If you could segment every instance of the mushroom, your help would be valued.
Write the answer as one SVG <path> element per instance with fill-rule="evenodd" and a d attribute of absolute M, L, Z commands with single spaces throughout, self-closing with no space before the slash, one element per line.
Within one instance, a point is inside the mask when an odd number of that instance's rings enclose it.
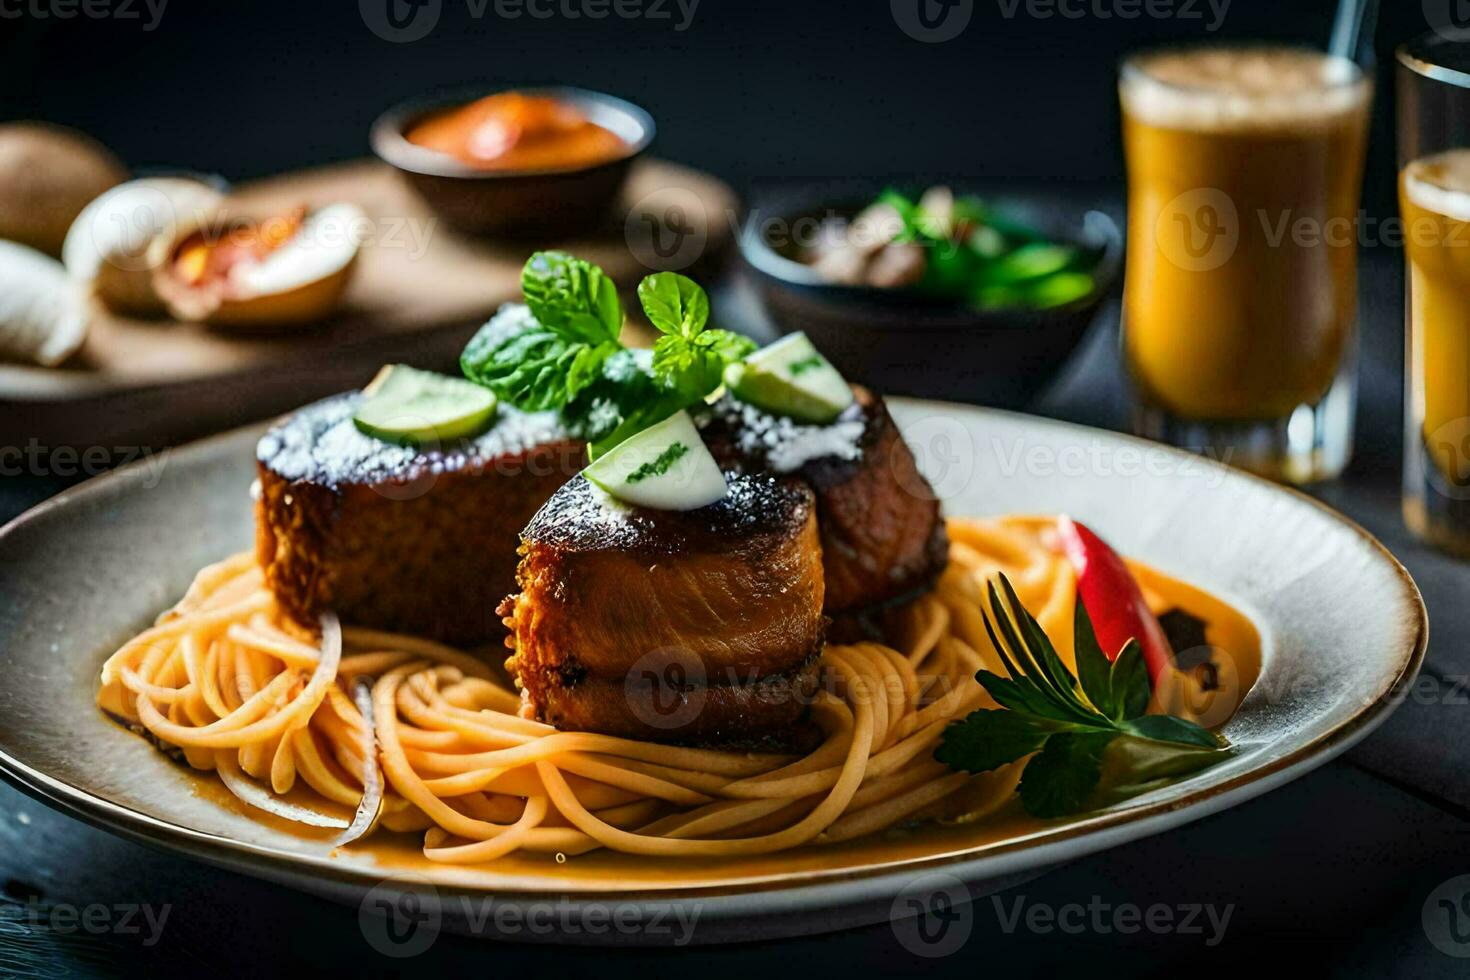
<path fill-rule="evenodd" d="M 0 357 L 51 366 L 62 363 L 82 345 L 88 329 L 89 311 L 81 286 L 69 277 L 61 263 L 39 251 L 18 243 L 0 240 Z"/>
<path fill-rule="evenodd" d="M 223 197 L 213 185 L 197 178 L 178 176 L 139 179 L 117 186 L 90 203 L 77 218 L 67 233 L 61 256 L 70 276 L 91 285 L 92 291 L 105 306 L 117 313 L 139 316 L 158 316 L 168 312 L 156 289 L 153 274 L 183 224 L 213 212 Z"/>
<path fill-rule="evenodd" d="M 356 205 L 338 202 L 311 212 L 303 207 L 262 220 L 229 217 L 223 210 L 181 226 L 154 272 L 154 287 L 177 318 L 245 330 L 271 329 L 312 323 L 334 311 L 349 284 L 368 218 Z"/>
<path fill-rule="evenodd" d="M 916 241 L 893 242 L 883 247 L 871 260 L 866 271 L 866 284 L 876 287 L 891 289 L 913 285 L 923 279 L 927 265 L 927 250 Z"/>
<path fill-rule="evenodd" d="M 111 152 L 80 132 L 32 121 L 0 125 L 0 239 L 12 240 L 58 257 L 69 227 L 89 202 L 127 178 L 124 166 Z"/>
<path fill-rule="evenodd" d="M 825 279 L 838 284 L 859 285 L 869 281 L 869 270 L 874 258 L 904 232 L 904 220 L 896 208 L 884 202 L 874 202 L 848 222 L 829 231 L 824 226 L 820 250 L 812 266 Z"/>

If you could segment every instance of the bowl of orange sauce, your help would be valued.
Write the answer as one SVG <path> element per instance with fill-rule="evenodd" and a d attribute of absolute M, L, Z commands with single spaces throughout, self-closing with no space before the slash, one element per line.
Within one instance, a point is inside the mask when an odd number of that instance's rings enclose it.
<path fill-rule="evenodd" d="M 641 108 L 613 96 L 571 87 L 504 90 L 474 96 L 403 103 L 385 112 L 372 126 L 371 142 L 376 155 L 397 169 L 437 215 L 459 230 L 477 234 L 548 236 L 586 231 L 607 220 L 634 160 L 648 148 L 656 130 L 651 116 Z"/>

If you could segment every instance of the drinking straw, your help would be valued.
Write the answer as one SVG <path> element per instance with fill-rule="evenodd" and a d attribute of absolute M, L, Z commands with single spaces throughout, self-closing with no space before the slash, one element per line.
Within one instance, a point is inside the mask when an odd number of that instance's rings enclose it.
<path fill-rule="evenodd" d="M 1328 50 L 1334 56 L 1356 61 L 1364 37 L 1371 40 L 1376 22 L 1378 4 L 1377 0 L 1339 0 Z"/>

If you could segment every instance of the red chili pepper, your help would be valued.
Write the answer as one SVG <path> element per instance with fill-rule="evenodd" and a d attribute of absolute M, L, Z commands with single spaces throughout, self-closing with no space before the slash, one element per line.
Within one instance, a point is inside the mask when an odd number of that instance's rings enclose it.
<path fill-rule="evenodd" d="M 1086 526 L 1063 514 L 1056 523 L 1063 549 L 1077 575 L 1079 600 L 1084 603 L 1100 645 L 1110 661 L 1115 659 L 1129 639 L 1137 639 L 1153 685 L 1157 687 L 1160 675 L 1174 664 L 1173 650 L 1158 620 L 1149 608 L 1138 584 L 1125 563 L 1111 547 Z"/>

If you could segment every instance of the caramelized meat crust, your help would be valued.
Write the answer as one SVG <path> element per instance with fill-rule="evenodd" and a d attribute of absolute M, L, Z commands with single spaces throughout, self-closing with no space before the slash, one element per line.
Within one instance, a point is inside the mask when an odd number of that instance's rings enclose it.
<path fill-rule="evenodd" d="M 814 681 L 825 634 L 821 553 L 811 491 L 798 482 L 761 475 L 729 475 L 730 491 L 720 502 L 691 512 L 658 511 L 617 504 L 583 480 L 571 480 L 536 514 L 523 533 L 520 592 L 503 606 L 513 630 L 514 655 L 506 665 L 522 689 L 525 713 L 564 728 L 670 741 L 705 741 L 755 737 L 799 720 L 810 700 L 799 693 Z M 670 720 L 657 710 L 660 698 L 699 704 L 692 718 Z"/>
<path fill-rule="evenodd" d="M 357 432 L 350 418 L 361 396 L 352 392 L 307 407 L 269 432 L 257 450 L 256 553 L 267 583 L 284 610 L 303 623 L 314 623 L 320 611 L 332 609 L 348 624 L 420 635 L 459 645 L 481 644 L 505 634 L 495 606 L 513 588 L 519 529 L 583 463 L 582 444 L 567 438 L 549 417 L 525 415 L 503 408 L 495 428 L 477 438 L 435 448 L 410 449 L 383 443 Z"/>
<path fill-rule="evenodd" d="M 825 571 L 825 608 L 830 616 L 867 615 L 880 607 L 909 598 L 932 587 L 948 560 L 948 541 L 938 502 L 880 396 L 854 385 L 855 403 L 824 433 L 817 427 L 783 425 L 773 418 L 728 400 L 716 406 L 704 431 L 707 443 L 721 463 L 755 471 L 786 470 L 810 485 L 816 497 Z M 806 459 L 792 449 L 803 441 L 819 447 Z"/>

